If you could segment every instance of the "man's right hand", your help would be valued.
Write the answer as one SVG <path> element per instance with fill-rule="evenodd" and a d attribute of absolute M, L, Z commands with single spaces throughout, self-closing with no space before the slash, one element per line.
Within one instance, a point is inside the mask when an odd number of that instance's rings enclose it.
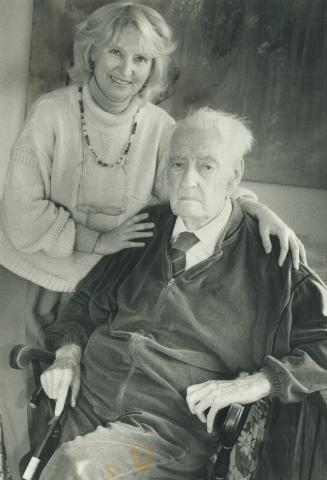
<path fill-rule="evenodd" d="M 56 400 L 55 415 L 59 416 L 62 412 L 64 408 L 67 395 L 71 388 L 71 404 L 74 408 L 80 387 L 80 370 L 81 348 L 77 345 L 70 344 L 72 345 L 66 345 L 58 349 L 56 353 L 56 358 L 54 362 L 41 376 L 41 383 L 45 392 L 49 398 Z"/>

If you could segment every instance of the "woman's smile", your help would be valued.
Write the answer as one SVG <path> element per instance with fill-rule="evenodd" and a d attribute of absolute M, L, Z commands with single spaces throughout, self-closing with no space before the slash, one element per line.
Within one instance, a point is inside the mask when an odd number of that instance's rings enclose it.
<path fill-rule="evenodd" d="M 133 30 L 129 29 L 119 38 L 105 47 L 97 49 L 94 56 L 95 65 L 94 74 L 99 87 L 107 99 L 115 103 L 128 103 L 141 90 L 149 76 L 152 64 L 152 59 L 145 54 L 142 48 L 139 34 Z"/>

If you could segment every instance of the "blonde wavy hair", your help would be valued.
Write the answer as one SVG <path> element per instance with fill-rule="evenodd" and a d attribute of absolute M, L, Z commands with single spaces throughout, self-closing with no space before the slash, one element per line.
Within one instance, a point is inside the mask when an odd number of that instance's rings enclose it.
<path fill-rule="evenodd" d="M 162 16 L 152 8 L 144 5 L 130 2 L 119 2 L 104 6 L 91 13 L 77 28 L 74 45 L 74 64 L 69 70 L 70 78 L 75 82 L 81 84 L 87 82 L 92 74 L 94 64 L 91 57 L 91 52 L 97 48 L 103 48 L 123 35 L 126 29 L 132 29 L 140 35 L 141 46 L 145 54 L 153 59 L 150 74 L 139 94 L 144 102 L 150 101 L 159 96 L 167 87 L 167 74 L 170 54 L 175 50 L 175 44 L 171 30 Z"/>

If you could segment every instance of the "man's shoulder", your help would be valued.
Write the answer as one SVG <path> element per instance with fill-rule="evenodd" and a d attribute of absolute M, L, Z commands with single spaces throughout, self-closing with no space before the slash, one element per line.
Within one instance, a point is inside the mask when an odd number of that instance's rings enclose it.
<path fill-rule="evenodd" d="M 162 221 L 166 220 L 172 216 L 173 214 L 170 207 L 170 203 L 168 202 L 163 202 L 149 206 L 144 207 L 139 213 L 148 213 L 149 215 L 149 221 L 153 221 L 155 224 L 158 220 Z"/>
<path fill-rule="evenodd" d="M 281 250 L 280 239 L 275 235 L 270 236 L 271 246 L 272 246 L 271 251 L 268 255 L 264 250 L 262 238 L 260 232 L 258 221 L 246 212 L 244 212 L 244 221 L 242 227 L 245 229 L 248 248 L 247 249 L 247 255 L 250 251 L 253 256 L 252 260 L 256 268 L 263 268 L 268 276 L 278 277 L 281 282 L 286 281 L 295 289 L 298 286 L 303 282 L 314 280 L 322 284 L 323 288 L 326 288 L 324 284 L 317 274 L 309 267 L 300 262 L 299 269 L 294 268 L 291 250 L 289 250 L 282 266 L 279 266 L 278 262 Z"/>

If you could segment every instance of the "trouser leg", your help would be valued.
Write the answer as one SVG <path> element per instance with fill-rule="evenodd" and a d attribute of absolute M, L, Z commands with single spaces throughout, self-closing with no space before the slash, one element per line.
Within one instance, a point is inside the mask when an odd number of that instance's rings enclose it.
<path fill-rule="evenodd" d="M 92 432 L 83 436 L 77 436 L 74 440 L 64 444 L 57 450 L 41 475 L 41 480 L 114 480 L 118 479 L 153 480 L 195 480 L 198 471 L 202 466 L 203 458 L 200 460 L 188 453 L 180 446 L 174 445 L 165 440 L 155 431 L 149 427 L 142 425 L 132 425 L 117 421 L 104 426 L 99 426 Z"/>

